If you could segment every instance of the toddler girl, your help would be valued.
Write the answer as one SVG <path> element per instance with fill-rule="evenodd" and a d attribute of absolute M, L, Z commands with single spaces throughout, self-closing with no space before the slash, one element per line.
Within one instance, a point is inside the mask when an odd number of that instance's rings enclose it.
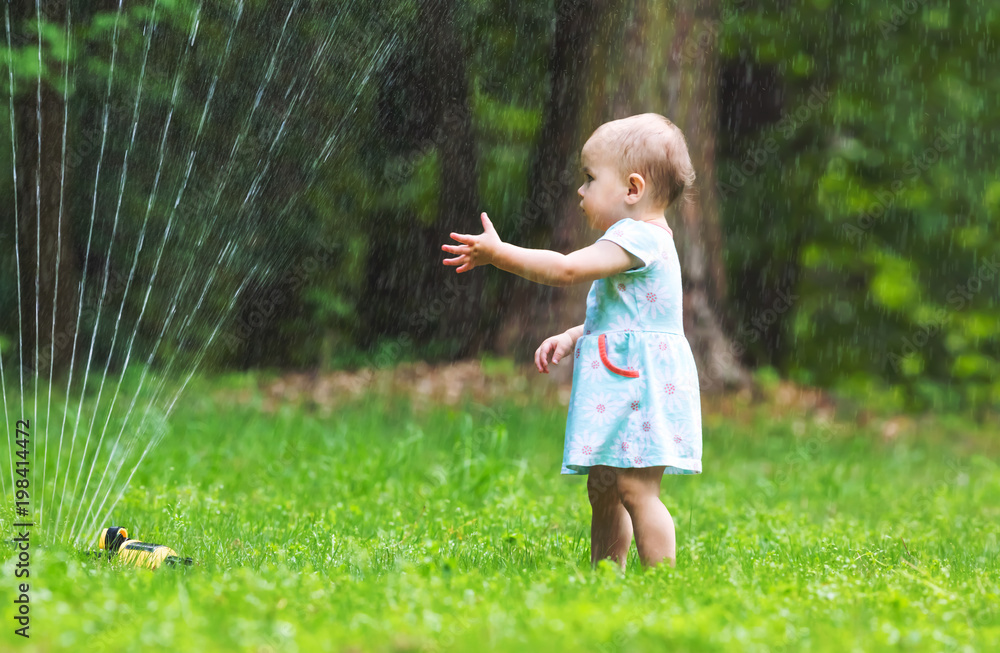
<path fill-rule="evenodd" d="M 588 496 L 592 506 L 591 563 L 610 557 L 624 568 L 634 533 L 641 563 L 651 567 L 665 560 L 673 567 L 676 556 L 674 523 L 659 497 L 662 475 L 701 473 L 701 417 L 698 375 L 691 349 L 683 333 L 681 272 L 677 253 L 664 212 L 695 180 L 684 137 L 676 126 L 659 114 L 644 114 L 602 124 L 582 148 L 582 166 L 586 180 L 578 191 L 589 224 L 605 234 L 592 245 L 566 255 L 551 251 L 526 249 L 502 242 L 485 212 L 481 215 L 484 231 L 481 235 L 450 234 L 460 245 L 442 245 L 442 249 L 457 256 L 443 261 L 461 273 L 486 263 L 542 284 L 559 286 L 591 281 L 585 323 L 545 340 L 535 352 L 535 366 L 543 373 L 572 352 L 575 360 L 562 468 L 562 474 L 588 474 Z"/>

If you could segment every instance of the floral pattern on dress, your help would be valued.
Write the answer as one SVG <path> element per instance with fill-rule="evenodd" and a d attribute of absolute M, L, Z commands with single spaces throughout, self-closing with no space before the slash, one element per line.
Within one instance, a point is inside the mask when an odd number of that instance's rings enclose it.
<path fill-rule="evenodd" d="M 684 390 L 679 386 L 679 379 L 672 378 L 662 385 L 662 404 L 667 413 L 674 413 L 684 408 L 687 401 L 688 397 Z"/>
<path fill-rule="evenodd" d="M 675 305 L 677 299 L 672 297 L 670 291 L 661 280 L 651 279 L 637 285 L 637 302 L 640 315 L 644 318 L 654 320 L 662 316 L 668 315 L 678 309 Z"/>
<path fill-rule="evenodd" d="M 700 395 L 697 366 L 683 330 L 681 273 L 673 239 L 661 226 L 625 219 L 611 226 L 601 239 L 612 241 L 643 262 L 642 266 L 593 282 L 587 297 L 587 318 L 576 348 L 562 474 L 586 474 L 592 465 L 607 465 L 625 468 L 663 466 L 665 474 L 693 474 L 702 472 Z M 599 342 L 604 339 L 607 364 L 600 359 Z M 639 375 L 622 373 L 634 369 Z"/>
<path fill-rule="evenodd" d="M 584 381 L 589 382 L 598 382 L 603 379 L 606 379 L 608 372 L 599 358 L 581 359 L 578 364 L 580 368 L 580 374 Z"/>
<path fill-rule="evenodd" d="M 613 331 L 634 332 L 642 327 L 638 320 L 630 316 L 623 315 L 615 318 L 609 325 L 608 331 Z"/>
<path fill-rule="evenodd" d="M 579 449 L 580 456 L 589 460 L 593 459 L 597 456 L 604 445 L 603 439 L 593 432 L 585 432 L 580 435 L 575 444 Z"/>
<path fill-rule="evenodd" d="M 627 461 L 633 455 L 636 450 L 635 444 L 628 437 L 628 435 L 623 433 L 618 435 L 614 441 L 613 454 L 621 461 Z M 625 465 L 617 465 L 621 467 Z"/>
<path fill-rule="evenodd" d="M 609 426 L 620 420 L 620 414 L 625 402 L 622 398 L 607 392 L 599 392 L 588 396 L 584 404 L 578 407 L 583 414 L 596 426 Z"/>

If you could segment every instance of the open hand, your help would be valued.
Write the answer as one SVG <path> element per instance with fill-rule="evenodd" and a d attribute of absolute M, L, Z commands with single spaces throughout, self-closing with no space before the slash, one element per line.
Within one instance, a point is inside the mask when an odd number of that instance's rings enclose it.
<path fill-rule="evenodd" d="M 484 211 L 481 215 L 484 232 L 479 235 L 472 235 L 451 233 L 449 237 L 463 244 L 459 245 L 442 245 L 442 250 L 457 255 L 455 258 L 445 259 L 443 263 L 450 266 L 459 266 L 456 272 L 461 273 L 479 266 L 491 264 L 496 253 L 502 242 L 487 215 Z"/>
<path fill-rule="evenodd" d="M 566 332 L 546 339 L 535 352 L 535 364 L 539 372 L 547 374 L 549 372 L 548 363 L 550 357 L 553 364 L 558 364 L 559 360 L 573 351 L 574 343 L 572 339 Z"/>

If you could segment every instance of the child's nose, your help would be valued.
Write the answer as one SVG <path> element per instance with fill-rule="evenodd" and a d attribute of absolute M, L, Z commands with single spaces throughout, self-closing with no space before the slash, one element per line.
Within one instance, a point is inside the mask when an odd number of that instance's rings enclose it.
<path fill-rule="evenodd" d="M 584 187 L 582 184 L 578 189 L 578 193 L 581 198 L 584 196 L 584 192 L 583 191 Z"/>

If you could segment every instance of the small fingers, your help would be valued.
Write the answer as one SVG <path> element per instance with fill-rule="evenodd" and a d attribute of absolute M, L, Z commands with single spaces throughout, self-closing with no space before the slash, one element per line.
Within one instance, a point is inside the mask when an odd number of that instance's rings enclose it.
<path fill-rule="evenodd" d="M 552 352 L 552 344 L 548 341 L 543 344 L 543 348 L 542 361 L 545 373 L 549 373 L 549 362 L 551 358 Z"/>
<path fill-rule="evenodd" d="M 443 262 L 446 265 L 452 266 L 456 266 L 466 262 L 467 257 L 465 255 L 449 259 L 444 259 Z"/>

